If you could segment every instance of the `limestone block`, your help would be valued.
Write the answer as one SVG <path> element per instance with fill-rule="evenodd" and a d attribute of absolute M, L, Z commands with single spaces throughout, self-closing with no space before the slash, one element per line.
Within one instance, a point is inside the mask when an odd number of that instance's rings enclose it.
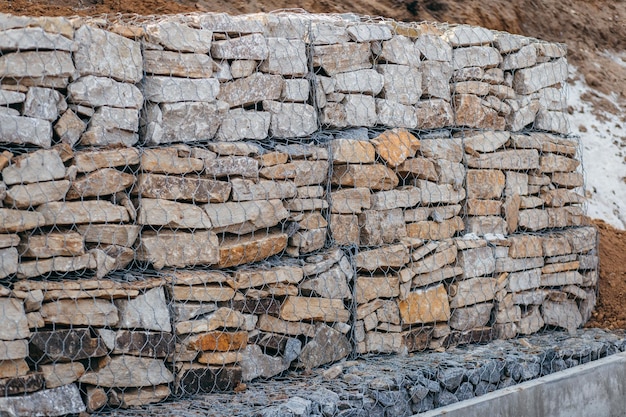
<path fill-rule="evenodd" d="M 394 101 L 406 105 L 416 104 L 419 100 L 422 94 L 422 76 L 419 69 L 405 65 L 387 64 L 381 64 L 375 68 L 383 77 L 382 97 L 388 100 Z"/>
<path fill-rule="evenodd" d="M 496 199 L 501 197 L 505 186 L 505 176 L 503 172 L 498 170 L 478 170 L 470 169 L 467 172 L 466 184 L 467 182 L 467 194 L 468 198 L 485 199 Z"/>
<path fill-rule="evenodd" d="M 220 101 L 214 103 L 202 102 L 190 102 L 168 103 L 148 105 L 145 117 L 145 135 L 147 143 L 153 145 L 176 142 L 189 142 L 210 139 L 214 137 L 228 109 L 227 103 Z"/>
<path fill-rule="evenodd" d="M 408 158 L 397 167 L 398 174 L 404 179 L 409 178 L 418 178 L 433 181 L 439 181 L 439 176 L 435 167 L 435 163 L 431 159 L 419 157 L 415 157 L 413 158 Z"/>
<path fill-rule="evenodd" d="M 265 100 L 263 103 L 263 109 L 271 115 L 269 131 L 271 136 L 279 138 L 287 138 L 307 136 L 317 130 L 318 126 L 317 112 L 314 107 L 307 104 L 299 103 L 283 103 Z"/>
<path fill-rule="evenodd" d="M 127 355 L 119 355 L 121 356 L 106 357 L 99 360 L 97 370 L 87 372 L 79 378 L 79 382 L 89 384 L 107 387 L 136 387 L 151 386 L 173 382 L 174 377 L 170 371 L 166 368 L 165 364 L 162 360 L 138 357 Z"/>
<path fill-rule="evenodd" d="M 399 300 L 398 305 L 403 324 L 414 324 L 438 322 L 445 322 L 449 320 L 451 316 L 450 307 L 447 293 L 443 285 L 438 285 L 427 289 L 418 289 L 410 293 L 405 300 Z"/>
<path fill-rule="evenodd" d="M 221 124 L 216 136 L 218 140 L 229 141 L 236 141 L 246 139 L 266 139 L 270 126 L 271 113 L 258 111 L 247 111 L 243 109 L 231 109 L 226 114 Z"/>
<path fill-rule="evenodd" d="M 95 197 L 111 195 L 124 190 L 135 183 L 136 179 L 134 175 L 122 172 L 112 168 L 105 168 L 100 170 L 94 171 L 72 182 L 72 184 L 67 194 L 67 198 L 72 200 L 76 199 L 80 199 L 88 197 Z"/>
<path fill-rule="evenodd" d="M 64 99 L 58 91 L 48 88 L 30 87 L 26 95 L 26 100 L 24 101 L 22 113 L 25 116 L 51 121 L 55 121 L 58 117 L 59 113 L 68 109 Z"/>
<path fill-rule="evenodd" d="M 433 61 L 439 61 L 450 62 L 452 59 L 452 48 L 449 43 L 445 41 L 442 37 L 432 34 L 426 34 L 417 38 L 415 42 L 415 46 L 426 60 Z"/>
<path fill-rule="evenodd" d="M 247 106 L 253 104 L 261 102 L 264 100 L 278 100 L 283 90 L 284 82 L 283 78 L 279 75 L 273 75 L 256 72 L 248 77 L 238 79 L 234 81 L 220 85 L 220 92 L 217 98 L 227 103 L 231 107 Z"/>
<path fill-rule="evenodd" d="M 537 53 L 534 45 L 527 45 L 522 47 L 517 51 L 504 56 L 501 66 L 502 70 L 513 70 L 530 67 L 534 66 L 537 62 Z"/>
<path fill-rule="evenodd" d="M 215 264 L 219 261 L 218 238 L 214 233 L 208 231 L 204 232 L 197 231 L 193 234 L 179 231 L 171 231 L 164 230 L 157 232 L 147 231 L 141 233 L 139 244 L 137 251 L 137 259 L 149 262 L 157 269 L 161 269 L 165 266 L 181 267 L 200 264 Z"/>
<path fill-rule="evenodd" d="M 270 37 L 266 39 L 268 51 L 268 56 L 261 64 L 259 69 L 265 73 L 296 76 L 303 76 L 308 73 L 308 61 L 306 51 L 306 45 L 304 41 L 295 39 L 289 39 Z"/>
<path fill-rule="evenodd" d="M 104 200 L 85 200 L 87 201 L 67 202 L 52 202 L 43 204 L 38 207 L 36 211 L 43 215 L 46 225 L 53 225 L 57 226 L 62 225 L 87 224 L 96 223 L 116 223 L 129 221 L 129 215 L 127 210 L 123 206 L 116 205 Z"/>
<path fill-rule="evenodd" d="M 379 245 L 383 243 L 393 243 L 407 236 L 402 210 L 398 208 L 390 210 L 366 210 L 358 215 L 360 234 L 360 244 L 365 246 L 374 245 Z"/>
<path fill-rule="evenodd" d="M 336 92 L 351 94 L 352 93 L 358 93 L 376 95 L 381 91 L 384 85 L 384 80 L 383 76 L 373 69 L 363 69 L 354 71 L 340 73 L 333 76 L 334 83 Z"/>
<path fill-rule="evenodd" d="M 409 255 L 407 247 L 401 244 L 385 246 L 377 249 L 366 250 L 359 252 L 355 258 L 357 268 L 370 271 L 375 271 L 379 269 L 394 268 L 399 268 L 404 266 L 409 260 Z"/>
<path fill-rule="evenodd" d="M 68 87 L 68 100 L 73 103 L 79 104 L 91 107 L 97 107 L 106 106 L 124 108 L 132 108 L 139 109 L 143 104 L 143 96 L 139 89 L 132 84 L 122 83 L 109 78 L 88 75 L 80 78 L 72 83 Z"/>
<path fill-rule="evenodd" d="M 446 41 L 453 47 L 454 47 L 489 44 L 494 41 L 494 33 L 488 29 L 485 28 L 467 25 L 457 25 L 449 29 L 443 34 L 442 38 Z"/>
<path fill-rule="evenodd" d="M 163 332 L 170 332 L 172 329 L 170 321 L 170 315 L 163 287 L 156 287 L 145 292 L 133 299 L 119 299 L 114 301 L 119 314 L 119 321 L 116 325 L 121 328 L 153 330 Z"/>
<path fill-rule="evenodd" d="M 516 170 L 530 170 L 540 168 L 539 159 L 539 155 L 537 151 L 533 149 L 526 150 L 522 149 L 519 150 L 508 150 L 468 157 L 468 166 L 472 168 L 491 169 Z"/>
<path fill-rule="evenodd" d="M 483 248 L 478 248 L 463 250 L 458 253 L 458 263 L 463 269 L 463 278 L 470 278 L 489 275 L 495 271 L 496 261 L 493 249 L 489 247 L 481 247 Z"/>
<path fill-rule="evenodd" d="M 399 180 L 395 173 L 389 168 L 382 164 L 362 165 L 351 165 L 339 165 L 334 168 L 331 181 L 333 185 L 337 185 L 368 188 L 372 190 L 390 190 L 398 186 Z"/>
<path fill-rule="evenodd" d="M 358 276 L 356 280 L 354 292 L 355 294 L 355 299 L 358 304 L 363 304 L 379 298 L 393 298 L 399 296 L 399 282 L 398 277 L 392 276 Z"/>
<path fill-rule="evenodd" d="M 544 61 L 549 59 L 556 58 L 564 57 L 567 53 L 567 45 L 563 43 L 556 43 L 540 42 L 534 44 L 537 51 L 537 56 Z"/>
<path fill-rule="evenodd" d="M 441 240 L 450 238 L 460 231 L 464 231 L 465 227 L 462 217 L 455 216 L 450 219 L 439 221 L 421 221 L 414 223 L 406 224 L 407 235 L 410 237 L 431 240 Z"/>
<path fill-rule="evenodd" d="M 154 103 L 170 103 L 182 101 L 201 101 L 210 102 L 215 101 L 219 91 L 219 81 L 213 78 L 200 79 L 186 78 L 176 78 L 168 76 L 146 76 L 142 83 L 142 90 L 145 99 Z"/>
<path fill-rule="evenodd" d="M 0 211 L 0 231 L 3 233 L 12 233 L 24 231 L 36 228 L 45 224 L 45 218 L 40 213 L 27 211 L 7 209 L 2 208 Z"/>
<path fill-rule="evenodd" d="M 391 100 L 380 99 L 376 99 L 376 104 L 377 124 L 405 128 L 413 128 L 417 127 L 418 121 L 417 115 L 414 108 L 411 106 L 404 105 Z"/>
<path fill-rule="evenodd" d="M 308 34 L 307 42 L 316 45 L 329 45 L 346 43 L 350 41 L 345 25 L 341 24 L 338 22 L 326 22 L 322 21 L 318 22 L 313 21 L 311 24 L 310 31 Z"/>
<path fill-rule="evenodd" d="M 530 94 L 543 88 L 552 86 L 564 82 L 568 76 L 568 66 L 566 58 L 560 58 L 553 62 L 543 63 L 530 68 L 526 68 L 515 72 L 513 83 L 513 87 L 518 94 Z"/>
<path fill-rule="evenodd" d="M 385 24 L 361 24 L 348 25 L 347 32 L 352 40 L 356 42 L 362 42 L 381 41 L 390 39 L 392 36 L 391 30 L 389 26 Z"/>
<path fill-rule="evenodd" d="M 66 78 L 73 74 L 75 70 L 70 52 L 58 51 L 45 51 L 37 52 L 34 51 L 30 52 L 18 52 L 6 54 L 0 57 L 0 77 L 12 77 L 20 79 L 29 78 L 34 80 L 37 85 L 39 80 L 45 84 L 45 80 L 54 77 L 63 80 L 64 87 L 67 83 Z"/>
<path fill-rule="evenodd" d="M 540 109 L 537 114 L 534 127 L 537 129 L 542 130 L 563 134 L 567 134 L 570 132 L 569 123 L 566 114 L 561 111 L 551 111 L 543 109 Z"/>
<path fill-rule="evenodd" d="M 186 53 L 167 51 L 147 50 L 143 52 L 144 57 L 143 68 L 146 74 L 198 79 L 211 77 L 213 72 L 213 63 L 210 57 L 204 54 Z"/>
<path fill-rule="evenodd" d="M 280 316 L 281 320 L 292 321 L 312 320 L 328 322 L 348 322 L 350 315 L 349 311 L 345 308 L 342 300 L 292 296 L 288 296 L 281 309 Z"/>
<path fill-rule="evenodd" d="M 25 101 L 26 95 L 22 92 L 0 89 L 0 105 L 5 106 L 9 104 L 13 104 L 22 103 Z"/>
<path fill-rule="evenodd" d="M 479 303 L 491 300 L 495 298 L 496 279 L 492 278 L 473 278 L 450 285 L 449 291 L 450 295 L 450 307 L 453 308 L 462 307 Z"/>
<path fill-rule="evenodd" d="M 304 79 L 284 79 L 284 85 L 283 89 L 281 93 L 281 100 L 297 102 L 306 102 L 309 97 L 310 88 L 308 80 Z"/>
<path fill-rule="evenodd" d="M 286 199 L 295 197 L 297 192 L 297 188 L 293 182 L 289 181 L 274 181 L 260 180 L 257 182 L 252 180 L 240 178 L 233 178 L 230 182 L 232 189 L 232 201 L 239 201 L 265 200 L 278 199 Z"/>
<path fill-rule="evenodd" d="M 208 204 L 203 207 L 207 214 L 213 229 L 216 233 L 227 232 L 239 234 L 244 234 L 252 232 L 259 229 L 268 228 L 274 226 L 289 216 L 289 214 L 280 200 L 233 202 L 218 204 Z"/>
<path fill-rule="evenodd" d="M 179 203 L 162 199 L 156 199 L 142 198 L 139 205 L 137 221 L 139 225 L 166 226 L 172 228 L 201 229 L 208 229 L 212 227 L 211 219 L 207 215 L 201 208 L 192 204 Z"/>
<path fill-rule="evenodd" d="M 184 177 L 180 177 L 168 175 L 150 174 L 140 174 L 138 178 L 137 187 L 138 191 L 143 197 L 152 198 L 161 198 L 171 200 L 191 200 L 201 203 L 212 202 L 217 203 L 224 202 L 228 199 L 231 190 L 231 186 L 228 182 L 202 178 Z"/>
<path fill-rule="evenodd" d="M 76 384 L 70 384 L 55 388 L 42 390 L 31 394 L 15 396 L 10 397 L 6 396 L 0 399 L 0 407 L 13 415 L 35 415 L 38 413 L 45 415 L 58 415 L 77 414 L 85 411 L 86 407 L 81 398 L 80 392 Z"/>
<path fill-rule="evenodd" d="M 55 33 L 47 32 L 43 29 L 39 27 L 26 27 L 4 30 L 0 34 L 0 49 L 8 51 L 46 50 L 65 51 L 75 51 L 78 47 L 72 40 L 60 33 Z"/>
<path fill-rule="evenodd" d="M 133 148 L 119 148 L 107 150 L 85 150 L 74 153 L 74 166 L 76 166 L 79 173 L 91 172 L 101 168 L 124 167 L 139 164 L 139 153 L 137 149 Z"/>
<path fill-rule="evenodd" d="M 358 245 L 360 240 L 360 229 L 357 215 L 351 215 L 331 214 L 330 219 L 332 240 L 338 245 L 343 246 Z"/>
<path fill-rule="evenodd" d="M 332 76 L 339 73 L 364 69 L 373 67 L 370 60 L 371 52 L 369 43 L 352 43 L 348 42 L 339 44 L 314 46 L 313 51 L 313 65 L 316 67 L 322 67 L 328 76 Z"/>
<path fill-rule="evenodd" d="M 272 180 L 277 181 L 290 179 L 294 182 L 296 186 L 304 186 L 313 184 L 317 185 L 326 180 L 328 173 L 328 161 L 309 161 L 297 160 L 292 162 L 261 168 L 259 174 L 261 177 Z"/>
<path fill-rule="evenodd" d="M 336 139 L 330 142 L 333 163 L 352 163 L 356 164 L 365 163 L 373 163 L 375 160 L 375 150 L 370 141 L 353 139 Z"/>
<path fill-rule="evenodd" d="M 369 95 L 355 94 L 347 94 L 341 101 L 341 103 L 332 103 L 335 105 L 327 105 L 324 109 L 322 123 L 336 127 L 361 126 L 374 126 L 377 120 L 375 99 Z"/>
<path fill-rule="evenodd" d="M 453 103 L 455 111 L 455 121 L 456 125 L 482 129 L 504 130 L 505 126 L 505 119 L 499 115 L 496 111 L 483 105 L 481 100 L 478 96 L 469 94 L 456 94 L 453 98 Z"/>
<path fill-rule="evenodd" d="M 268 257 L 281 252 L 286 248 L 288 237 L 285 233 L 268 233 L 261 236 L 248 235 L 231 238 L 224 238 L 219 247 L 219 260 L 218 267 L 222 268 L 260 261 Z"/>
<path fill-rule="evenodd" d="M 494 304 L 488 303 L 482 303 L 463 308 L 456 308 L 452 313 L 449 322 L 450 327 L 456 330 L 465 331 L 475 328 L 485 326 L 489 321 L 491 313 Z"/>
<path fill-rule="evenodd" d="M 264 60 L 268 58 L 269 54 L 268 41 L 262 34 L 252 34 L 226 40 L 214 41 L 211 46 L 211 57 L 218 59 L 239 59 Z"/>
<path fill-rule="evenodd" d="M 51 147 L 52 129 L 51 125 L 48 121 L 29 117 L 23 117 L 16 115 L 6 115 L 0 114 L 0 141 L 6 143 L 11 143 L 21 145 L 30 144 L 45 148 Z"/>
<path fill-rule="evenodd" d="M 470 46 L 468 47 L 457 48 L 453 50 L 452 66 L 455 70 L 468 67 L 477 67 L 490 68 L 499 66 L 502 61 L 502 57 L 497 49 L 489 46 Z"/>
<path fill-rule="evenodd" d="M 453 94 L 471 94 L 479 96 L 485 96 L 489 94 L 490 90 L 490 84 L 480 81 L 459 81 L 451 86 Z"/>
<path fill-rule="evenodd" d="M 46 324 L 82 325 L 91 326 L 115 326 L 119 321 L 119 315 L 116 307 L 109 301 L 93 298 L 95 299 L 61 300 L 49 303 L 44 303 L 41 309 L 41 314 Z"/>
<path fill-rule="evenodd" d="M 73 111 L 68 109 L 63 114 L 55 124 L 54 127 L 54 131 L 62 143 L 66 143 L 73 147 L 78 142 L 87 125 Z M 30 135 L 36 137 L 39 135 Z M 7 136 L 3 134 L 3 138 Z"/>
<path fill-rule="evenodd" d="M 25 238 L 19 248 L 21 256 L 25 257 L 44 258 L 49 258 L 55 256 L 79 256 L 85 253 L 83 241 L 83 237 L 79 234 L 75 232 L 51 232 L 43 235 L 31 235 Z"/>
<path fill-rule="evenodd" d="M 409 65 L 415 67 L 420 67 L 420 52 L 417 48 L 415 43 L 408 37 L 401 35 L 396 35 L 391 39 L 382 42 L 380 47 L 375 44 L 374 51 L 380 59 L 392 64 Z"/>
<path fill-rule="evenodd" d="M 446 100 L 450 100 L 450 86 L 449 82 L 452 76 L 453 68 L 449 62 L 431 61 L 425 61 L 421 66 L 420 71 L 422 74 L 422 95 L 433 98 L 440 98 Z"/>
<path fill-rule="evenodd" d="M 210 50 L 213 34 L 210 30 L 201 30 L 193 29 L 183 24 L 171 21 L 164 21 L 158 23 L 146 25 L 145 30 L 147 40 L 152 43 L 162 45 L 165 49 L 175 51 L 190 52 L 207 54 Z"/>
<path fill-rule="evenodd" d="M 571 332 L 582 325 L 583 321 L 580 312 L 576 303 L 574 300 L 566 300 L 563 302 L 557 302 L 546 300 L 541 307 L 543 319 L 545 324 L 560 327 L 566 329 Z"/>
<path fill-rule="evenodd" d="M 439 129 L 454 125 L 454 116 L 452 108 L 449 102 L 439 99 L 432 99 L 430 100 L 421 100 L 416 105 L 417 127 L 421 129 Z"/>
<path fill-rule="evenodd" d="M 75 33 L 74 39 L 78 47 L 74 54 L 77 70 L 81 76 L 90 75 L 113 78 L 118 81 L 137 83 L 142 77 L 142 55 L 139 43 L 111 32 L 86 25 L 82 25 Z"/>

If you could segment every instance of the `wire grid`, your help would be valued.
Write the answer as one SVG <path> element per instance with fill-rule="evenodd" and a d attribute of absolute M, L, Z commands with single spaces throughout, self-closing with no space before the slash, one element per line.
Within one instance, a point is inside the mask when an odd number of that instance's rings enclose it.
<path fill-rule="evenodd" d="M 289 12 L 253 15 L 197 14 L 170 16 L 103 16 L 81 20 L 5 17 L 0 44 L 0 129 L 4 194 L 2 249 L 2 378 L 5 394 L 1 408 L 28 415 L 27 407 L 50 407 L 41 396 L 58 400 L 57 414 L 133 407 L 201 392 L 244 390 L 248 381 L 375 354 L 403 354 L 530 334 L 547 328 L 574 330 L 588 319 L 596 299 L 598 257 L 596 230 L 585 226 L 579 144 L 568 132 L 563 91 L 568 72 L 564 46 L 463 25 L 411 24 L 354 15 L 313 15 Z M 464 395 L 442 384 L 448 400 L 499 388 L 500 382 L 463 378 Z"/>

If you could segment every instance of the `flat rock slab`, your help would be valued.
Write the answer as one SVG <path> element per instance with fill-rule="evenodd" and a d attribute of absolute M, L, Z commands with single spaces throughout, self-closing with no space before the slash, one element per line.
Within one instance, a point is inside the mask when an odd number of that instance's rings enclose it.
<path fill-rule="evenodd" d="M 249 235 L 232 238 L 225 238 L 219 245 L 219 260 L 217 266 L 221 268 L 245 264 L 259 261 L 283 251 L 287 245 L 288 236 L 283 233 L 270 233 L 266 235 L 257 236 Z"/>
<path fill-rule="evenodd" d="M 174 381 L 174 376 L 167 368 L 162 360 L 138 357 L 126 355 L 119 355 L 121 356 L 106 357 L 98 361 L 98 366 L 97 370 L 88 372 L 79 378 L 79 382 L 94 385 L 105 387 L 118 387 L 122 388 L 131 387 L 150 387 L 162 384 L 166 384 Z"/>
<path fill-rule="evenodd" d="M 153 232 L 149 231 L 141 233 L 139 246 L 137 250 L 137 256 L 139 260 L 150 262 L 157 269 L 161 269 L 166 266 L 179 267 L 198 265 L 209 265 L 217 263 L 220 259 L 218 250 L 219 242 L 216 234 L 208 231 L 191 233 L 179 231 L 171 231 L 163 230 L 159 232 Z"/>
<path fill-rule="evenodd" d="M 41 391 L 24 396 L 12 397 L 4 397 L 0 398 L 0 408 L 16 416 L 31 416 L 35 415 L 46 416 L 56 416 L 81 413 L 86 410 L 77 385 L 71 384 L 60 387 Z"/>

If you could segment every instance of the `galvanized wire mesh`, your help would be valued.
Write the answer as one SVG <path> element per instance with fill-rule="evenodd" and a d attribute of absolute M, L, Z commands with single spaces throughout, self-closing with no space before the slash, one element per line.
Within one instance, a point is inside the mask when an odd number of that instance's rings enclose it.
<path fill-rule="evenodd" d="M 51 415 L 132 407 L 200 392 L 245 389 L 245 382 L 374 354 L 405 354 L 534 333 L 555 326 L 572 332 L 588 319 L 597 297 L 597 232 L 585 226 L 578 142 L 568 134 L 564 92 L 568 69 L 564 46 L 475 27 L 398 22 L 354 16 L 314 15 L 291 12 L 242 16 L 199 14 L 159 17 L 119 16 L 79 19 L 0 16 L 0 135 L 3 200 L 0 242 L 1 272 L 0 383 L 5 392 L 0 407 L 22 416 L 49 406 Z M 480 378 L 463 389 L 479 392 Z"/>

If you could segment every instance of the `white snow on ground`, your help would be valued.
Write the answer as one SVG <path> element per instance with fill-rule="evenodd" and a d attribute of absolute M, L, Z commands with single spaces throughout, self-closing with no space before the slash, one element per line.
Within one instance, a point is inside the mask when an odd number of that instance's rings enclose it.
<path fill-rule="evenodd" d="M 619 103 L 615 95 L 604 95 L 592 89 L 584 82 L 584 78 L 572 66 L 569 80 L 576 79 L 568 85 L 567 103 L 573 110 L 570 119 L 570 131 L 575 135 L 580 136 L 585 177 L 588 215 L 592 218 L 602 219 L 616 228 L 626 230 L 626 103 Z M 582 100 L 581 96 L 587 92 L 608 100 L 621 110 L 616 115 L 604 111 L 599 117 L 591 112 L 594 108 L 592 103 Z M 616 62 L 626 63 L 619 56 L 614 55 Z"/>

